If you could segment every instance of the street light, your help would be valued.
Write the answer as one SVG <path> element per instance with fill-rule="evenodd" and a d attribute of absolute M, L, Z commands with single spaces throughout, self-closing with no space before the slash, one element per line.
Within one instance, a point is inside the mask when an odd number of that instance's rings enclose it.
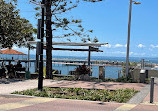
<path fill-rule="evenodd" d="M 128 27 L 128 31 L 127 44 L 127 48 L 126 61 L 126 77 L 128 77 L 129 71 L 129 53 L 130 39 L 130 35 L 131 21 L 131 17 L 132 7 L 132 3 L 136 4 L 137 5 L 141 4 L 142 3 L 138 2 L 130 0 L 129 9 L 129 14 Z"/>
<path fill-rule="evenodd" d="M 132 1 L 133 3 L 137 5 L 142 4 L 140 2 Z"/>

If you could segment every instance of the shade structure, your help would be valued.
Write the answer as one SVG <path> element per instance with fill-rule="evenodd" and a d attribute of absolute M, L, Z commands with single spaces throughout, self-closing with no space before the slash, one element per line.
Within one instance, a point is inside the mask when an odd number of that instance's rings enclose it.
<path fill-rule="evenodd" d="M 13 55 L 27 55 L 27 54 L 17 51 L 13 49 L 4 49 L 6 50 L 2 50 L 1 49 L 0 54 L 7 54 L 10 55 L 8 54 Z"/>
<path fill-rule="evenodd" d="M 52 45 L 67 46 L 88 46 L 101 47 L 102 45 L 106 45 L 109 43 L 83 43 L 69 42 L 52 42 Z M 27 43 L 32 44 L 37 44 L 37 41 L 30 41 Z M 43 44 L 46 45 L 45 41 Z"/>

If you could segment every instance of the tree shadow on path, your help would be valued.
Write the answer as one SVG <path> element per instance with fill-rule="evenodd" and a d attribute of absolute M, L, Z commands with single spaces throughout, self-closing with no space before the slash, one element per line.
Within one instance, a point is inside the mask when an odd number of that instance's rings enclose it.
<path fill-rule="evenodd" d="M 23 79 L 0 79 L 0 84 L 8 84 L 16 82 L 26 81 Z"/>

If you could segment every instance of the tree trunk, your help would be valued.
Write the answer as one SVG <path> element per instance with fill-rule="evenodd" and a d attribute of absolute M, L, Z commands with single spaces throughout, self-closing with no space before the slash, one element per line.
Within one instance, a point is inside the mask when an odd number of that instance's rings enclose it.
<path fill-rule="evenodd" d="M 51 16 L 52 18 L 51 9 L 51 0 L 46 0 L 46 78 L 50 78 L 48 79 L 52 78 L 52 36 L 51 21 Z"/>

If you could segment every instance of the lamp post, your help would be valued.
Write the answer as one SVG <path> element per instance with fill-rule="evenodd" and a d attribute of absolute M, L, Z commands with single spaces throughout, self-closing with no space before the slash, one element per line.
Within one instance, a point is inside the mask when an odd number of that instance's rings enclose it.
<path fill-rule="evenodd" d="M 139 2 L 137 2 L 130 0 L 129 9 L 129 14 L 128 27 L 128 32 L 127 43 L 127 47 L 126 60 L 126 77 L 128 77 L 129 71 L 129 52 L 130 40 L 130 36 L 131 22 L 131 17 L 132 7 L 132 3 L 136 4 L 137 5 L 142 4 Z"/>

